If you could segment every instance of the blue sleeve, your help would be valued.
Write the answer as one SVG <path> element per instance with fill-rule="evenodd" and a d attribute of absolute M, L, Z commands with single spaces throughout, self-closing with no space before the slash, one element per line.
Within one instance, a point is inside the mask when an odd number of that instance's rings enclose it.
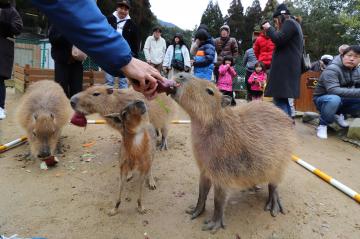
<path fill-rule="evenodd" d="M 194 62 L 193 65 L 199 67 L 204 67 L 209 65 L 213 63 L 214 62 L 215 52 L 215 48 L 214 46 L 209 44 L 209 45 L 205 47 L 205 56 L 201 58 L 197 58 L 195 59 L 199 59 Z"/>
<path fill-rule="evenodd" d="M 101 67 L 107 72 L 116 76 L 121 74 L 120 68 L 128 64 L 132 58 L 130 48 L 125 39 L 118 33 L 110 25 L 104 15 L 101 13 L 94 0 L 32 0 L 33 4 L 37 6 L 43 13 L 47 15 L 50 20 L 63 35 L 71 42 L 80 49 L 86 53 Z"/>

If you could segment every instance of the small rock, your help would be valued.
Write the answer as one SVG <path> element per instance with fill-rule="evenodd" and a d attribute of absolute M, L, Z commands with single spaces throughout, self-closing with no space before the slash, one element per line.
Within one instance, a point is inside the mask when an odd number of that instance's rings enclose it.
<path fill-rule="evenodd" d="M 30 173 L 31 173 L 31 170 L 25 170 L 25 172 Z"/>
<path fill-rule="evenodd" d="M 148 220 L 143 220 L 142 224 L 144 225 L 142 226 L 146 226 L 150 223 L 149 222 Z"/>

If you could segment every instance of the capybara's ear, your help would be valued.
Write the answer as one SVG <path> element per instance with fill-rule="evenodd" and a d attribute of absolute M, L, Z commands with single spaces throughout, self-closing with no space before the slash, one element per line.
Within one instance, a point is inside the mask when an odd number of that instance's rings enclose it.
<path fill-rule="evenodd" d="M 113 94 L 113 90 L 114 92 L 113 88 L 107 88 L 106 91 L 107 89 L 107 94 Z"/>
<path fill-rule="evenodd" d="M 121 114 L 119 113 L 110 113 L 112 114 L 108 114 L 103 117 L 114 119 L 113 120 L 117 123 L 122 123 L 121 116 Z"/>
<path fill-rule="evenodd" d="M 224 95 L 222 97 L 221 106 L 223 107 L 227 107 L 227 106 L 231 105 L 232 98 L 230 96 Z"/>

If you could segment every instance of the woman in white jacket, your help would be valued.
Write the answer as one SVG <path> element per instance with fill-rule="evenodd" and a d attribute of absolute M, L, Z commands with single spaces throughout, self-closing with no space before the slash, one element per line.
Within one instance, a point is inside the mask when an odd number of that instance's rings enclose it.
<path fill-rule="evenodd" d="M 163 63 L 163 70 L 166 75 L 168 73 L 167 78 L 171 79 L 173 76 L 179 72 L 189 72 L 191 68 L 190 57 L 189 51 L 185 44 L 184 45 L 183 39 L 181 34 L 177 33 L 174 37 L 172 41 L 172 44 L 167 48 Z"/>

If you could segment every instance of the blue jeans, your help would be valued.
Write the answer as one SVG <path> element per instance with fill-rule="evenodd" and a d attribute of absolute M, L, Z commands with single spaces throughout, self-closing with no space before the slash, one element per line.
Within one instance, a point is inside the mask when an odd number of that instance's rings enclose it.
<path fill-rule="evenodd" d="M 109 86 L 114 87 L 115 77 L 105 72 L 105 76 L 106 84 Z M 127 78 L 125 78 L 119 77 L 119 88 L 121 89 L 128 88 Z"/>
<path fill-rule="evenodd" d="M 325 95 L 321 96 L 314 96 L 313 100 L 316 106 L 320 113 L 320 125 L 327 125 L 333 123 L 335 119 L 335 114 L 353 114 L 351 115 L 358 114 L 360 111 L 360 98 L 341 98 L 340 96 L 336 95 Z"/>
<path fill-rule="evenodd" d="M 289 103 L 288 98 L 273 98 L 273 102 L 276 106 L 282 110 L 290 117 L 292 116 L 291 113 L 291 109 Z"/>

